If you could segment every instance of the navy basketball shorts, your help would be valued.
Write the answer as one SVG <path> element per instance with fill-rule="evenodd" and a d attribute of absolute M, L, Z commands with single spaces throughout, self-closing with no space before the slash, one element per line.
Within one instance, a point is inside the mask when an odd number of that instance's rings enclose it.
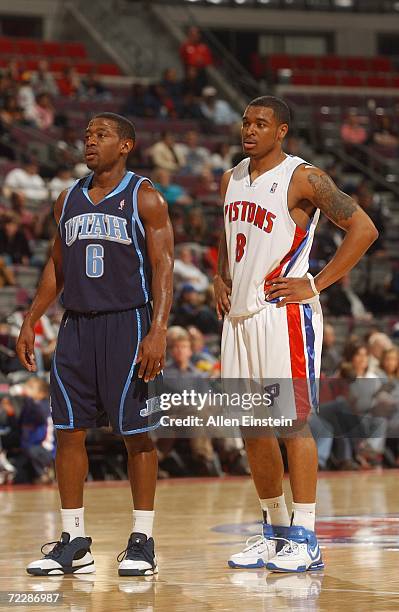
<path fill-rule="evenodd" d="M 67 430 L 96 427 L 111 424 L 114 432 L 123 435 L 128 435 L 146 432 L 158 426 L 159 418 L 154 420 L 151 409 L 152 401 L 149 397 L 149 385 L 138 377 L 139 365 L 135 363 L 140 342 L 148 332 L 150 325 L 149 305 L 144 307 L 116 312 L 86 314 L 66 311 L 62 320 L 50 373 L 51 405 L 52 416 L 55 428 Z M 156 388 L 156 384 L 150 383 L 151 389 Z"/>

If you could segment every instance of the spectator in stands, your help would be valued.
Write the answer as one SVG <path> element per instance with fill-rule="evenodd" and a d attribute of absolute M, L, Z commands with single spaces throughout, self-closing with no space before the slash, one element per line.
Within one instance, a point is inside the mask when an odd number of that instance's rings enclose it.
<path fill-rule="evenodd" d="M 195 66 L 197 69 L 202 70 L 213 64 L 213 60 L 211 51 L 207 44 L 202 41 L 202 34 L 198 27 L 192 25 L 188 31 L 186 40 L 182 44 L 180 48 L 180 56 L 185 69 L 189 66 Z"/>
<path fill-rule="evenodd" d="M 35 103 L 31 109 L 29 113 L 26 113 L 26 118 L 33 122 L 34 126 L 40 129 L 45 130 L 53 126 L 54 122 L 54 118 L 55 114 L 53 105 L 49 96 L 47 93 L 41 92 L 36 97 Z"/>
<path fill-rule="evenodd" d="M 17 192 L 13 192 L 10 199 L 11 205 L 11 209 L 17 221 L 19 226 L 24 232 L 28 240 L 32 240 L 36 237 L 35 232 L 36 229 L 37 215 L 33 213 L 26 208 L 26 202 L 24 197 Z"/>
<path fill-rule="evenodd" d="M 102 101 L 108 100 L 112 99 L 112 95 L 109 89 L 105 86 L 97 72 L 96 68 L 92 68 L 85 77 L 81 80 L 81 90 L 80 95 L 84 98 L 88 98 L 89 100 Z"/>
<path fill-rule="evenodd" d="M 9 213 L 4 216 L 0 226 L 0 255 L 7 263 L 28 265 L 31 255 L 29 244 L 24 233 L 19 227 L 16 217 Z"/>
<path fill-rule="evenodd" d="M 37 377 L 32 377 L 26 381 L 24 388 L 25 400 L 22 408 L 20 417 L 21 437 L 21 446 L 28 465 L 23 466 L 30 468 L 32 472 L 32 480 L 36 483 L 48 483 L 53 481 L 54 475 L 52 468 L 55 451 L 55 442 L 50 410 L 49 391 L 47 382 Z"/>
<path fill-rule="evenodd" d="M 190 95 L 192 96 L 193 100 L 198 101 L 200 100 L 204 86 L 204 80 L 199 71 L 197 67 L 193 66 L 188 66 L 182 83 L 182 92 L 183 96 Z"/>
<path fill-rule="evenodd" d="M 377 126 L 373 133 L 372 138 L 374 144 L 386 155 L 393 156 L 398 153 L 399 139 L 397 132 L 393 129 L 390 118 L 384 114 L 383 116 L 379 117 Z"/>
<path fill-rule="evenodd" d="M 36 72 L 32 74 L 31 83 L 35 93 L 38 94 L 41 92 L 46 93 L 50 96 L 54 97 L 58 95 L 58 88 L 55 80 L 53 74 L 49 70 L 48 61 L 43 59 L 38 62 L 38 68 Z"/>
<path fill-rule="evenodd" d="M 48 185 L 52 201 L 56 199 L 62 191 L 69 188 L 73 184 L 74 180 L 72 176 L 72 172 L 68 166 L 59 166 L 56 172 L 56 174 L 51 180 Z"/>
<path fill-rule="evenodd" d="M 35 104 L 35 94 L 31 82 L 32 74 L 29 72 L 24 72 L 21 77 L 22 83 L 18 90 L 17 96 L 18 104 L 22 109 L 25 118 L 29 121 L 32 115 Z"/>
<path fill-rule="evenodd" d="M 182 161 L 180 172 L 186 174 L 200 176 L 209 162 L 210 150 L 199 145 L 199 134 L 197 130 L 189 130 L 185 136 L 185 142 L 176 144 L 176 149 Z"/>
<path fill-rule="evenodd" d="M 15 168 L 8 173 L 5 178 L 3 191 L 6 197 L 11 197 L 12 193 L 16 192 L 21 197 L 32 201 L 39 202 L 46 200 L 48 197 L 48 192 L 44 180 L 39 174 L 39 167 L 37 161 L 32 157 L 24 155 L 22 159 L 22 167 Z"/>
<path fill-rule="evenodd" d="M 204 293 L 196 291 L 192 285 L 188 284 L 183 286 L 174 313 L 174 324 L 186 327 L 190 325 L 196 326 L 203 333 L 218 333 L 219 327 L 215 311 L 210 308 L 205 302 L 205 297 Z"/>
<path fill-rule="evenodd" d="M 194 287 L 195 290 L 200 292 L 206 290 L 209 284 L 209 278 L 195 265 L 192 250 L 189 246 L 183 245 L 177 249 L 174 265 L 174 276 L 175 286 L 178 291 L 183 287 L 181 286 L 189 284 Z"/>
<path fill-rule="evenodd" d="M 175 143 L 175 138 L 173 133 L 169 131 L 163 131 L 161 134 L 161 139 L 151 146 L 148 153 L 155 168 L 159 168 L 171 172 L 178 172 L 182 167 L 184 161 Z"/>
<path fill-rule="evenodd" d="M 382 372 L 380 368 L 380 364 L 382 357 L 386 351 L 390 351 L 393 347 L 393 343 L 391 339 L 387 334 L 377 331 L 370 335 L 367 341 L 367 345 L 369 353 L 369 367 L 372 372 L 377 376 L 382 376 Z"/>
<path fill-rule="evenodd" d="M 323 345 L 321 367 L 321 372 L 327 376 L 334 376 L 336 373 L 340 364 L 341 357 L 336 347 L 336 336 L 334 326 L 325 322 L 324 326 L 323 337 Z"/>
<path fill-rule="evenodd" d="M 13 404 L 9 397 L 5 396 L 6 397 L 0 397 L 0 484 L 9 483 L 13 481 L 16 470 L 15 466 L 8 460 L 6 449 L 7 446 L 12 448 L 12 438 L 14 438 L 16 443 L 18 439 L 14 432 L 16 433 L 17 427 L 17 423 L 15 415 L 15 409 Z"/>
<path fill-rule="evenodd" d="M 57 143 L 56 150 L 57 158 L 60 164 L 73 167 L 82 162 L 84 149 L 84 144 L 82 139 L 78 137 L 75 128 L 71 125 L 67 125 L 63 128 L 62 137 Z"/>
<path fill-rule="evenodd" d="M 217 97 L 217 92 L 215 88 L 211 86 L 206 86 L 202 92 L 202 102 L 200 105 L 201 112 L 206 119 L 213 124 L 218 125 L 230 125 L 239 121 L 240 117 L 238 113 L 234 111 L 228 102 Z"/>
<path fill-rule="evenodd" d="M 216 363 L 217 361 L 206 346 L 204 334 L 195 326 L 189 326 L 187 330 L 190 337 L 192 354 L 191 360 L 197 369 L 206 372 L 210 372 Z"/>
<path fill-rule="evenodd" d="M 360 118 L 356 113 L 350 113 L 342 125 L 340 130 L 342 142 L 347 145 L 350 150 L 351 145 L 363 144 L 367 141 L 368 135 L 366 129 L 362 126 Z"/>
<path fill-rule="evenodd" d="M 182 119 L 203 120 L 204 118 L 201 111 L 198 98 L 194 97 L 192 93 L 186 93 L 183 97 L 181 103 L 178 108 L 179 117 Z"/>
<path fill-rule="evenodd" d="M 351 286 L 350 275 L 346 274 L 345 276 L 326 290 L 327 300 L 327 304 L 330 314 L 337 316 L 346 316 L 364 320 L 369 320 L 373 317 L 366 309 L 361 300 Z"/>
<path fill-rule="evenodd" d="M 388 208 L 383 205 L 378 197 L 373 192 L 366 180 L 363 180 L 356 189 L 356 194 L 359 205 L 365 210 L 372 220 L 376 227 L 379 233 L 377 240 L 372 245 L 368 251 L 369 256 L 372 253 L 380 256 L 385 255 L 385 245 L 386 223 L 390 217 L 390 212 Z"/>
<path fill-rule="evenodd" d="M 15 286 L 15 279 L 13 271 L 10 267 L 8 267 L 3 257 L 0 257 L 0 288 L 11 286 Z M 0 231 L 0 237 L 1 235 L 1 229 Z"/>
<path fill-rule="evenodd" d="M 209 244 L 209 239 L 210 233 L 208 230 L 205 216 L 202 208 L 198 206 L 194 206 L 187 212 L 185 223 L 185 229 L 187 241 L 198 243 L 204 246 L 204 245 Z"/>
<path fill-rule="evenodd" d="M 4 96 L 4 100 L 3 105 L 0 111 L 0 120 L 4 127 L 9 127 L 15 124 L 21 123 L 24 119 L 23 110 L 18 104 L 17 98 L 13 93 L 9 93 Z"/>
<path fill-rule="evenodd" d="M 179 207 L 174 206 L 170 210 L 170 216 L 173 228 L 175 245 L 187 242 L 186 230 L 185 227 L 185 210 Z"/>
<path fill-rule="evenodd" d="M 82 91 L 81 81 L 80 77 L 75 68 L 71 67 L 66 67 L 63 72 L 62 76 L 57 82 L 58 89 L 61 96 L 68 97 L 79 97 Z"/>
<path fill-rule="evenodd" d="M 149 90 L 146 86 L 140 83 L 133 83 L 130 94 L 123 109 L 123 114 L 132 115 L 135 117 L 157 117 L 159 114 L 159 102 Z"/>
<path fill-rule="evenodd" d="M 223 141 L 217 145 L 211 156 L 210 161 L 210 166 L 215 175 L 219 175 L 223 173 L 232 167 L 232 157 L 231 146 L 227 142 Z"/>
<path fill-rule="evenodd" d="M 158 168 L 153 174 L 154 185 L 162 194 L 165 198 L 169 206 L 182 205 L 188 205 L 192 203 L 192 199 L 185 190 L 184 188 L 177 184 L 171 182 L 171 175 L 167 170 Z"/>
<path fill-rule="evenodd" d="M 178 78 L 177 71 L 173 68 L 169 68 L 164 71 L 161 83 L 162 88 L 164 89 L 165 93 L 173 102 L 175 108 L 178 112 L 181 105 L 182 95 L 182 84 Z"/>

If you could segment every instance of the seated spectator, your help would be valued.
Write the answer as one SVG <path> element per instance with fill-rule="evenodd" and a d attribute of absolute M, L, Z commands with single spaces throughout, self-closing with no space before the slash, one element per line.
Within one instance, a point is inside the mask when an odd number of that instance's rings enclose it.
<path fill-rule="evenodd" d="M 208 45 L 202 41 L 202 34 L 198 27 L 193 26 L 188 29 L 186 40 L 182 44 L 180 48 L 180 56 L 184 67 L 193 66 L 201 70 L 213 64 L 213 60 L 211 51 Z"/>
<path fill-rule="evenodd" d="M 176 144 L 176 149 L 181 157 L 182 163 L 180 171 L 185 174 L 195 175 L 199 176 L 203 171 L 209 162 L 210 151 L 206 148 L 199 145 L 199 133 L 195 130 L 189 130 L 185 136 L 185 143 L 180 143 Z"/>
<path fill-rule="evenodd" d="M 361 125 L 360 117 L 354 113 L 350 113 L 344 122 L 341 127 L 341 138 L 344 144 L 349 145 L 364 144 L 368 137 L 366 129 Z"/>
<path fill-rule="evenodd" d="M 211 354 L 205 343 L 205 338 L 202 332 L 196 326 L 189 326 L 187 330 L 190 338 L 191 343 L 192 355 L 191 359 L 196 368 L 205 372 L 210 372 L 217 362 L 216 358 Z"/>
<path fill-rule="evenodd" d="M 216 125 L 230 125 L 239 121 L 240 121 L 240 117 L 238 113 L 234 111 L 228 102 L 217 97 L 217 92 L 215 88 L 211 86 L 206 86 L 202 92 L 202 103 L 200 104 L 200 108 L 203 115 L 207 120 Z"/>
<path fill-rule="evenodd" d="M 39 167 L 37 161 L 32 157 L 25 155 L 22 159 L 21 167 L 15 168 L 7 174 L 4 181 L 3 189 L 5 197 L 11 197 L 11 194 L 15 192 L 26 199 L 38 202 L 48 199 L 48 192 L 44 180 L 39 174 Z"/>
<path fill-rule="evenodd" d="M 185 210 L 176 206 L 170 209 L 170 215 L 172 226 L 173 226 L 174 240 L 175 245 L 187 242 L 187 239 L 185 225 Z"/>
<path fill-rule="evenodd" d="M 33 109 L 35 105 L 35 94 L 33 88 L 31 84 L 32 74 L 29 72 L 24 72 L 21 77 L 21 84 L 18 90 L 17 95 L 18 104 L 22 109 L 25 118 L 29 120 L 31 116 Z"/>
<path fill-rule="evenodd" d="M 0 111 L 0 120 L 4 127 L 8 127 L 23 122 L 24 118 L 23 110 L 18 104 L 17 98 L 14 94 L 8 93 L 4 98 L 3 106 Z"/>
<path fill-rule="evenodd" d="M 336 373 L 341 360 L 340 355 L 335 345 L 336 341 L 336 337 L 334 327 L 330 324 L 326 323 L 324 326 L 323 335 L 323 344 L 321 364 L 321 372 L 327 376 L 332 376 Z"/>
<path fill-rule="evenodd" d="M 176 289 L 179 291 L 183 285 L 191 284 L 196 291 L 205 291 L 209 285 L 209 281 L 206 275 L 195 265 L 192 250 L 187 246 L 182 246 L 177 249 L 176 257 L 174 263 L 174 278 Z"/>
<path fill-rule="evenodd" d="M 159 102 L 149 90 L 149 88 L 140 83 L 134 83 L 132 86 L 131 91 L 123 110 L 124 114 L 131 115 L 135 117 L 157 117 L 159 114 Z"/>
<path fill-rule="evenodd" d="M 78 97 L 82 92 L 81 79 L 75 68 L 71 67 L 66 67 L 61 78 L 57 81 L 57 85 L 60 95 L 66 97 Z"/>
<path fill-rule="evenodd" d="M 196 291 L 192 285 L 183 285 L 175 310 L 173 324 L 185 327 L 192 325 L 196 326 L 201 332 L 206 334 L 219 332 L 219 326 L 215 311 L 210 308 L 205 302 L 205 297 L 203 293 Z"/>
<path fill-rule="evenodd" d="M 178 172 L 184 164 L 184 161 L 177 147 L 176 147 L 174 135 L 171 132 L 165 131 L 161 135 L 161 139 L 154 144 L 149 148 L 148 153 L 155 168 L 166 170 L 170 172 Z"/>
<path fill-rule="evenodd" d="M 372 372 L 377 376 L 382 376 L 382 372 L 380 368 L 380 364 L 383 354 L 393 348 L 393 343 L 387 334 L 380 332 L 373 332 L 369 337 L 367 341 L 367 345 L 369 353 L 369 366 Z"/>
<path fill-rule="evenodd" d="M 49 72 L 47 60 L 43 59 L 39 61 L 38 68 L 36 72 L 32 74 L 31 83 L 35 93 L 37 94 L 41 93 L 45 93 L 53 97 L 58 95 L 58 88 L 55 80 L 53 74 Z"/>
<path fill-rule="evenodd" d="M 204 246 L 209 243 L 209 234 L 208 230 L 205 216 L 202 208 L 195 206 L 189 210 L 186 216 L 185 225 L 185 229 L 188 242 L 195 242 L 200 244 Z"/>
<path fill-rule="evenodd" d="M 72 173 L 68 166 L 60 166 L 57 170 L 56 174 L 51 180 L 48 185 L 48 186 L 52 200 L 56 200 L 62 191 L 69 188 L 73 184 L 74 180 L 72 176 Z"/>
<path fill-rule="evenodd" d="M 171 182 L 171 177 L 169 171 L 162 169 L 158 169 L 153 173 L 154 185 L 163 195 L 169 206 L 173 207 L 175 205 L 188 205 L 192 203 L 192 198 L 187 193 L 184 188 L 177 184 Z"/>
<path fill-rule="evenodd" d="M 166 94 L 173 102 L 175 109 L 179 110 L 181 104 L 182 94 L 182 85 L 178 78 L 177 71 L 173 68 L 169 68 L 164 71 L 161 83 L 161 85 Z"/>
<path fill-rule="evenodd" d="M 232 168 L 232 159 L 231 148 L 229 144 L 225 142 L 220 142 L 217 146 L 211 156 L 210 161 L 210 166 L 215 175 L 219 175 Z"/>
<path fill-rule="evenodd" d="M 106 88 L 97 72 L 95 68 L 92 68 L 89 72 L 81 81 L 81 96 L 88 99 L 101 101 L 106 100 L 110 100 L 112 97 L 111 92 Z"/>
<path fill-rule="evenodd" d="M 346 274 L 342 279 L 330 286 L 326 292 L 327 298 L 327 305 L 330 313 L 335 316 L 346 316 L 364 320 L 369 320 L 373 317 L 366 309 L 361 300 L 351 286 L 350 275 Z"/>
<path fill-rule="evenodd" d="M 204 86 L 205 85 L 204 80 L 199 71 L 197 67 L 193 66 L 187 66 L 185 76 L 181 84 L 183 97 L 184 96 L 190 95 L 194 101 L 199 101 L 201 97 Z"/>
<path fill-rule="evenodd" d="M 11 210 L 17 221 L 19 226 L 24 232 L 28 240 L 35 239 L 36 235 L 35 234 L 37 215 L 28 210 L 26 206 L 26 200 L 21 194 L 17 192 L 13 192 L 11 195 Z"/>
<path fill-rule="evenodd" d="M 20 417 L 21 439 L 21 447 L 26 461 L 24 469 L 31 472 L 32 481 L 36 483 L 48 483 L 53 481 L 54 477 L 52 468 L 55 451 L 54 431 L 51 417 L 48 385 L 44 380 L 37 377 L 32 377 L 26 381 L 24 388 L 25 399 L 22 408 Z"/>
<path fill-rule="evenodd" d="M 7 263 L 29 265 L 29 261 L 31 256 L 31 252 L 28 241 L 22 229 L 20 229 L 16 217 L 9 213 L 3 217 L 3 219 L 0 225 L 0 255 Z"/>
<path fill-rule="evenodd" d="M 50 98 L 48 94 L 42 92 L 37 95 L 35 102 L 33 106 L 28 113 L 26 111 L 25 118 L 33 122 L 34 126 L 40 129 L 45 130 L 53 126 L 54 122 L 54 108 Z"/>
<path fill-rule="evenodd" d="M 18 445 L 17 423 L 15 415 L 15 409 L 12 402 L 8 396 L 0 397 L 0 484 L 11 483 L 15 477 L 16 469 L 14 465 L 9 460 L 7 456 L 7 447 L 9 448 L 13 446 L 13 440 L 15 445 Z"/>
<path fill-rule="evenodd" d="M 72 167 L 82 162 L 84 151 L 84 144 L 82 139 L 78 137 L 75 129 L 72 125 L 67 125 L 63 128 L 62 137 L 57 143 L 56 148 L 56 155 L 60 165 L 64 165 Z"/>
<path fill-rule="evenodd" d="M 399 143 L 399 139 L 398 135 L 394 130 L 392 126 L 390 118 L 385 115 L 379 118 L 378 124 L 376 128 L 373 133 L 372 138 L 373 142 L 388 155 L 392 155 L 396 154 L 398 149 Z"/>

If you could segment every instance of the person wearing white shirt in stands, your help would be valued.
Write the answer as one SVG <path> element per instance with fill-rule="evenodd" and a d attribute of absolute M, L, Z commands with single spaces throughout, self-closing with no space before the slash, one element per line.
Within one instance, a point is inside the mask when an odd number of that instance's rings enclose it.
<path fill-rule="evenodd" d="M 38 173 L 39 169 L 38 163 L 35 159 L 28 156 L 23 156 L 22 161 L 22 167 L 15 168 L 6 175 L 4 182 L 4 195 L 9 198 L 12 193 L 17 193 L 26 199 L 38 202 L 48 199 L 48 190 L 43 179 Z"/>

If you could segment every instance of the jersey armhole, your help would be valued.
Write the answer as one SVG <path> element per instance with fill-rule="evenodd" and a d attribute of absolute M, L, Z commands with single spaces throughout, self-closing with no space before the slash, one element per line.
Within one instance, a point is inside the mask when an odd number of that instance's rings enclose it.
<path fill-rule="evenodd" d="M 65 213 L 67 203 L 71 193 L 78 183 L 79 183 L 80 179 L 78 179 L 74 181 L 74 182 L 68 189 L 65 197 L 61 214 L 58 224 L 58 228 L 60 235 L 61 239 L 62 237 L 62 227 L 61 223 Z"/>
<path fill-rule="evenodd" d="M 314 217 L 314 215 L 310 220 L 308 226 L 306 230 L 304 230 L 297 225 L 292 217 L 291 218 L 290 211 L 288 205 L 288 195 L 292 180 L 295 173 L 298 168 L 304 165 L 311 165 L 304 160 L 300 160 L 297 165 L 290 169 L 290 174 L 286 190 L 284 197 L 285 198 L 284 202 L 285 204 L 284 209 L 286 212 L 288 220 L 294 232 L 298 231 L 307 233 Z"/>
<path fill-rule="evenodd" d="M 153 188 L 154 186 L 152 182 L 149 178 L 145 177 L 141 177 L 137 182 L 134 188 L 132 197 L 133 207 L 133 219 L 137 224 L 140 230 L 143 237 L 145 237 L 145 230 L 144 228 L 138 212 L 138 191 L 142 183 L 146 180 Z"/>

